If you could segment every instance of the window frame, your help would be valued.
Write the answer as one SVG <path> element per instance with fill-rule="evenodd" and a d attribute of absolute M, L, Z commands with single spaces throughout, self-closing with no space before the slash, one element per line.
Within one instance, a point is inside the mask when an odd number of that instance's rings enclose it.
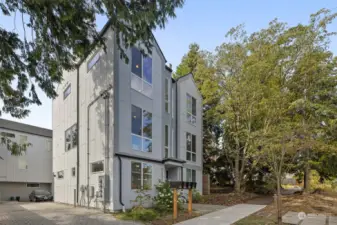
<path fill-rule="evenodd" d="M 196 182 L 196 170 L 192 169 L 186 168 L 186 181 L 189 182 Z M 194 172 L 194 176 L 193 175 Z M 190 174 L 190 178 L 189 176 Z M 194 178 L 194 181 L 193 179 Z"/>
<path fill-rule="evenodd" d="M 62 170 L 60 171 L 58 171 L 57 174 L 57 178 L 60 179 L 64 179 L 64 171 Z M 60 176 L 61 174 L 62 176 L 63 177 Z"/>
<path fill-rule="evenodd" d="M 70 85 L 69 83 L 63 92 L 63 95 L 64 99 L 63 97 L 64 101 L 71 93 L 71 82 Z M 66 92 L 69 90 L 69 93 Z"/>
<path fill-rule="evenodd" d="M 194 126 L 196 126 L 197 109 L 197 100 L 193 96 L 188 93 L 186 93 L 186 118 L 187 122 Z M 195 103 L 195 114 L 193 114 L 193 99 Z M 189 106 L 189 101 L 190 99 L 191 107 L 189 107 Z"/>
<path fill-rule="evenodd" d="M 97 161 L 90 163 L 90 170 L 92 174 L 99 173 L 105 172 L 104 171 L 104 160 L 100 160 L 98 161 Z M 102 164 L 102 170 L 97 171 L 93 171 L 93 165 L 95 164 Z"/>
<path fill-rule="evenodd" d="M 26 183 L 26 187 L 29 188 L 40 188 L 40 183 Z M 32 185 L 34 186 L 31 186 Z"/>
<path fill-rule="evenodd" d="M 76 146 L 77 148 L 78 142 L 78 134 L 77 123 L 73 124 L 72 126 L 65 130 L 64 134 L 65 140 L 64 138 L 65 144 L 65 152 L 67 152 L 75 148 Z M 70 132 L 70 142 L 67 141 L 67 132 Z M 73 137 L 73 133 L 76 129 L 76 136 L 77 137 Z M 74 138 L 75 138 L 76 140 L 76 144 L 75 146 L 73 142 Z M 70 148 L 68 149 L 67 147 L 67 143 L 70 143 Z"/>
<path fill-rule="evenodd" d="M 164 85 L 164 109 L 166 113 L 170 113 L 170 86 L 169 79 L 167 78 L 165 78 Z"/>
<path fill-rule="evenodd" d="M 131 146 L 132 150 L 139 151 L 143 152 L 152 153 L 152 146 L 150 151 L 146 151 L 144 148 L 144 145 L 145 141 L 150 141 L 152 145 L 153 141 L 153 133 L 152 135 L 153 127 L 153 117 L 152 112 L 150 112 L 142 108 L 135 105 L 131 104 L 131 108 L 134 107 L 135 107 L 141 110 L 141 127 L 140 125 L 141 131 L 141 135 L 134 133 L 133 132 L 132 125 L 133 127 L 133 119 L 131 114 Z M 144 111 L 151 114 L 151 138 L 144 136 Z M 141 140 L 141 146 L 140 150 L 133 147 L 133 137 L 140 138 Z"/>
<path fill-rule="evenodd" d="M 196 162 L 197 158 L 197 153 L 196 155 L 197 150 L 196 145 L 196 135 L 193 134 L 189 132 L 186 132 L 185 136 L 186 142 L 186 160 L 192 162 Z M 188 149 L 188 143 L 187 145 L 188 137 L 189 134 L 191 137 L 191 149 Z M 190 154 L 190 159 L 188 159 L 188 154 Z M 195 156 L 195 160 L 193 160 L 193 156 Z M 194 139 L 194 143 L 193 145 L 193 141 Z M 195 151 L 192 150 L 194 149 Z"/>
<path fill-rule="evenodd" d="M 145 173 L 145 174 L 150 175 L 151 175 L 151 184 L 149 188 L 146 190 L 152 190 L 153 182 L 153 165 L 150 163 L 135 161 L 131 161 L 131 190 L 135 190 L 144 188 L 144 168 L 145 168 L 144 165 L 150 166 L 151 168 L 151 174 L 149 174 Z M 140 178 L 141 182 L 140 187 L 133 188 L 133 182 L 132 184 L 133 178 L 133 174 L 139 174 L 139 172 L 135 171 L 132 170 L 133 166 L 133 164 L 140 164 Z"/>
<path fill-rule="evenodd" d="M 164 128 L 164 158 L 168 158 L 169 156 L 169 139 L 170 141 L 169 135 L 170 131 L 169 133 L 169 125 L 165 125 Z"/>
<path fill-rule="evenodd" d="M 152 99 L 153 83 L 153 61 L 152 57 L 148 56 L 144 56 L 138 48 L 134 47 L 132 47 L 131 50 L 131 88 L 136 91 L 143 94 L 148 97 Z M 141 71 L 140 75 L 142 76 L 139 76 L 135 73 L 132 70 L 133 51 L 135 48 L 138 52 L 139 51 L 141 57 L 140 61 L 141 65 Z M 151 83 L 145 79 L 144 72 L 144 58 L 150 58 L 151 60 Z M 138 79 L 138 81 L 141 81 L 141 90 L 139 90 L 134 87 L 133 86 L 133 81 L 134 79 Z M 151 94 L 147 94 L 144 90 L 144 82 L 146 86 L 148 84 L 151 89 Z"/>
<path fill-rule="evenodd" d="M 100 52 L 102 51 L 99 50 L 94 53 L 96 54 L 93 54 L 87 62 L 87 74 L 98 62 L 99 61 L 100 61 L 101 56 Z M 90 64 L 94 61 L 92 60 L 95 60 L 93 64 Z M 98 58 L 95 58 L 96 57 Z"/>

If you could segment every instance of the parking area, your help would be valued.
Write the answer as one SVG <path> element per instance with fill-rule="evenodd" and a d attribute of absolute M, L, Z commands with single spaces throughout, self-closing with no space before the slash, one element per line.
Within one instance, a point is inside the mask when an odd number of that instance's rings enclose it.
<path fill-rule="evenodd" d="M 90 210 L 83 208 L 76 208 L 69 206 L 50 202 L 36 203 L 30 203 L 7 202 L 0 204 L 0 225 L 69 225 L 124 225 L 139 224 L 139 223 L 124 221 L 119 221 L 110 214 L 105 214 L 100 211 L 91 209 Z"/>

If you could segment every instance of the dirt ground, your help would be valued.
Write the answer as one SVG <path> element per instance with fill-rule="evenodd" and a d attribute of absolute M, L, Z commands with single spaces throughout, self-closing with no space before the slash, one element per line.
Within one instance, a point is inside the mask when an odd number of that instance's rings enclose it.
<path fill-rule="evenodd" d="M 310 213 L 330 215 L 333 216 L 337 216 L 337 193 L 328 193 L 327 192 L 323 193 L 309 194 L 286 196 L 282 197 L 282 216 L 289 211 Z M 245 225 L 276 224 L 276 209 L 275 204 L 272 203 L 262 210 L 234 224 L 238 225 Z"/>

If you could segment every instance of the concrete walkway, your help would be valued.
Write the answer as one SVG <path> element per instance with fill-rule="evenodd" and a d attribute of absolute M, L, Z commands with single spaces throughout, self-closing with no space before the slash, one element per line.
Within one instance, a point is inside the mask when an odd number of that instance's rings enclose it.
<path fill-rule="evenodd" d="M 191 219 L 177 224 L 181 225 L 230 225 L 235 222 L 252 214 L 266 207 L 266 205 L 241 204 L 240 204 L 233 206 L 217 211 L 198 217 Z"/>

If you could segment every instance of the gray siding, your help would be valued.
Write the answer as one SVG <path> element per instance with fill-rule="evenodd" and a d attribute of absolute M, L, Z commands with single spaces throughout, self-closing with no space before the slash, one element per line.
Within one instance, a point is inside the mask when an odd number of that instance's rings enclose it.
<path fill-rule="evenodd" d="M 11 196 L 12 197 L 20 196 L 20 201 L 29 201 L 29 196 L 32 191 L 38 189 L 46 190 L 50 192 L 52 191 L 51 188 L 51 183 L 40 183 L 40 187 L 27 187 L 27 183 L 19 182 L 0 182 L 0 201 L 9 201 Z"/>

